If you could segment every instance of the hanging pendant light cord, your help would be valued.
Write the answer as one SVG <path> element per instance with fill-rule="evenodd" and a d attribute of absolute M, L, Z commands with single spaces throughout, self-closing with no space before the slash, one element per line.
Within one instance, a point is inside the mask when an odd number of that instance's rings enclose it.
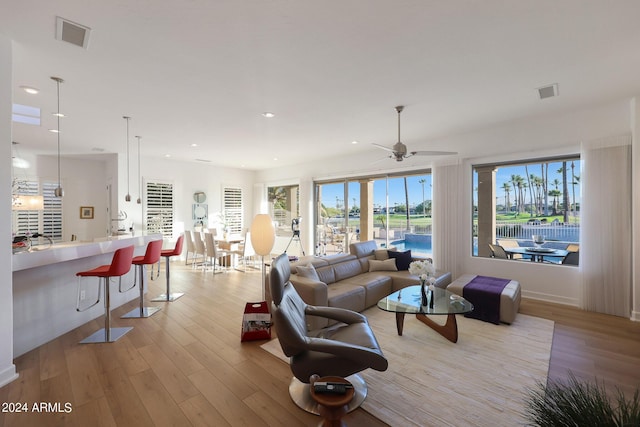
<path fill-rule="evenodd" d="M 60 167 L 61 163 L 60 158 L 60 81 L 56 79 L 57 85 L 57 141 L 57 146 L 58 180 L 58 188 L 61 188 L 61 178 Z"/>
<path fill-rule="evenodd" d="M 141 136 L 136 136 L 138 144 L 138 189 L 139 195 L 137 201 L 138 204 L 141 204 L 141 196 L 142 192 L 141 179 L 141 170 L 140 149 L 140 144 Z"/>
<path fill-rule="evenodd" d="M 122 116 L 126 121 L 126 127 L 127 149 L 127 194 L 125 198 L 125 201 L 130 201 L 130 161 L 129 138 L 129 125 L 130 117 L 126 116 Z"/>

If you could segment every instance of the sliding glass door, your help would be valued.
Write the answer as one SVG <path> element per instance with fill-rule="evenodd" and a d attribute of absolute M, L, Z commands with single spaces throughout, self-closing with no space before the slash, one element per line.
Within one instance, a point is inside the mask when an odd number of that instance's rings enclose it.
<path fill-rule="evenodd" d="M 410 249 L 420 255 L 431 256 L 431 176 L 428 171 L 412 174 L 373 176 L 324 182 L 316 181 L 316 232 L 315 239 L 316 253 L 321 255 L 333 253 L 348 252 L 349 244 L 354 241 L 375 239 L 380 247 L 395 247 L 400 250 Z"/>

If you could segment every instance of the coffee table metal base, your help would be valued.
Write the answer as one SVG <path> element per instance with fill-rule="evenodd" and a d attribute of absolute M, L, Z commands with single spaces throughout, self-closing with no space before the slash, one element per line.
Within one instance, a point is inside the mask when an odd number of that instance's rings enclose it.
<path fill-rule="evenodd" d="M 444 325 L 440 325 L 425 315 L 420 313 L 416 313 L 416 318 L 450 341 L 456 343 L 458 339 L 458 329 L 455 314 L 448 314 Z M 405 313 L 401 312 L 396 312 L 396 323 L 398 335 L 402 336 Z"/>

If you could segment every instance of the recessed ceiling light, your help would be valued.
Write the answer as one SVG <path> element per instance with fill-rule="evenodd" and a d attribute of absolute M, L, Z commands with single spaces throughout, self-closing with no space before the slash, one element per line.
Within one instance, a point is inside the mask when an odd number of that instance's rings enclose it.
<path fill-rule="evenodd" d="M 52 113 L 53 116 L 58 117 L 66 117 L 64 113 Z"/>
<path fill-rule="evenodd" d="M 271 112 L 265 112 L 261 114 L 266 118 L 271 118 L 275 117 L 275 114 Z"/>
<path fill-rule="evenodd" d="M 192 147 L 196 147 L 199 145 L 197 143 L 193 143 L 189 145 Z"/>
<path fill-rule="evenodd" d="M 49 129 L 50 132 L 55 133 L 59 133 L 59 130 L 57 129 Z"/>
<path fill-rule="evenodd" d="M 277 157 L 272 160 L 276 161 L 278 160 L 278 159 Z"/>
<path fill-rule="evenodd" d="M 356 140 L 352 141 L 351 143 L 355 145 L 356 144 L 358 144 L 358 141 Z"/>
<path fill-rule="evenodd" d="M 29 86 L 23 85 L 19 87 L 24 91 L 29 94 L 38 94 L 39 92 L 39 90 L 37 88 Z"/>
<path fill-rule="evenodd" d="M 165 158 L 169 158 L 172 156 L 169 154 L 165 154 L 164 156 Z"/>

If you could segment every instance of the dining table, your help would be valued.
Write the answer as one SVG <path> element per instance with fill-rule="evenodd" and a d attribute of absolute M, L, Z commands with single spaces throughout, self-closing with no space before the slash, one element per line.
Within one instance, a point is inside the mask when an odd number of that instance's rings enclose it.
<path fill-rule="evenodd" d="M 513 259 L 515 254 L 520 254 L 524 257 L 528 257 L 531 262 L 548 262 L 561 263 L 563 258 L 570 252 L 562 249 L 557 249 L 542 247 L 517 247 L 515 248 L 504 248 L 505 251 L 510 259 Z"/>

